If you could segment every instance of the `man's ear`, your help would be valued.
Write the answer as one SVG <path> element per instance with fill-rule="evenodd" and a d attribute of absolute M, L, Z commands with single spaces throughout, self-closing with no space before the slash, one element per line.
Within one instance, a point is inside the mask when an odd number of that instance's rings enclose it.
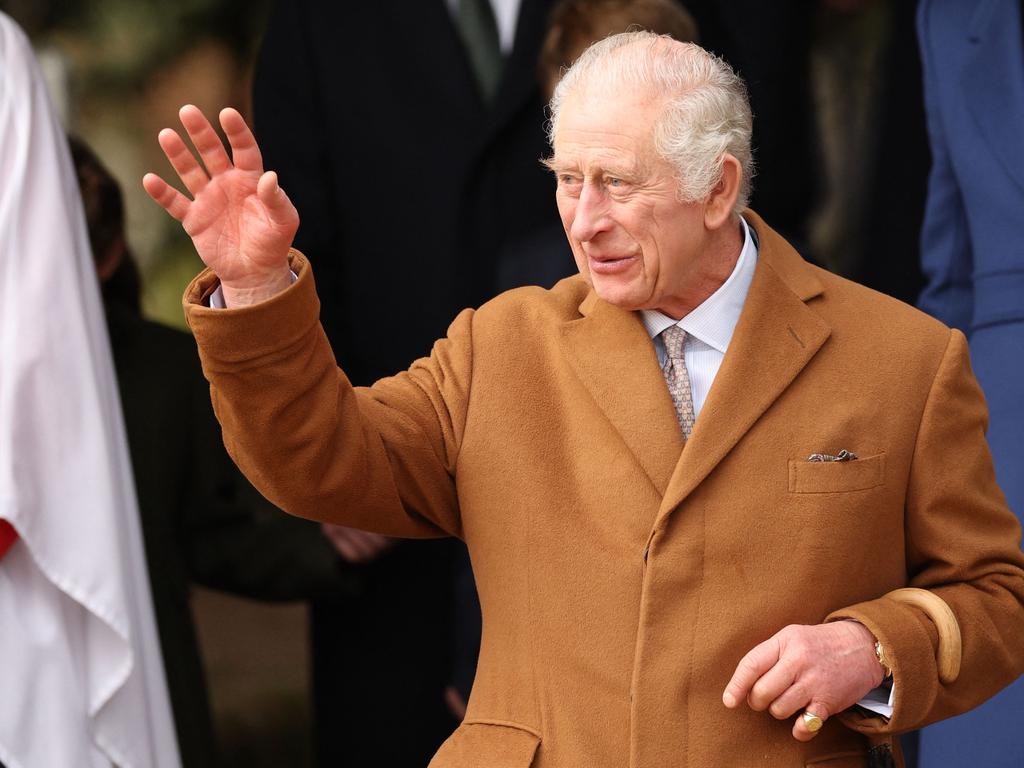
<path fill-rule="evenodd" d="M 730 220 L 736 200 L 738 196 L 742 177 L 742 168 L 738 160 L 730 154 L 726 153 L 723 157 L 721 178 L 711 192 L 706 201 L 704 214 L 705 226 L 711 230 L 717 230 Z"/>

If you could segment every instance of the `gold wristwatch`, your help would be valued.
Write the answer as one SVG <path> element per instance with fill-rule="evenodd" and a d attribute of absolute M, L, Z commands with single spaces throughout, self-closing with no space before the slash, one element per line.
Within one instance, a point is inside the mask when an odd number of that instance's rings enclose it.
<path fill-rule="evenodd" d="M 876 641 L 874 645 L 875 653 L 877 660 L 882 667 L 886 678 L 892 677 L 892 670 L 886 658 L 881 642 L 876 639 Z"/>

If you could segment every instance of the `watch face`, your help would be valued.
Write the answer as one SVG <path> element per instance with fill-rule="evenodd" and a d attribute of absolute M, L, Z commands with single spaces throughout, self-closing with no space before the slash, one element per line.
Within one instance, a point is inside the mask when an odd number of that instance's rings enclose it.
<path fill-rule="evenodd" d="M 891 677 L 892 675 L 891 669 L 887 663 L 880 641 L 876 641 L 875 648 L 876 657 L 879 663 L 882 667 L 886 677 Z"/>

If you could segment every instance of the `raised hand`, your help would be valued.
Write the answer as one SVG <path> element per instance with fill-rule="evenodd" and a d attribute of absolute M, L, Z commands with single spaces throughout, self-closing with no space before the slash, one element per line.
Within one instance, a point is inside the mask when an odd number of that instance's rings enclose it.
<path fill-rule="evenodd" d="M 230 107 L 221 111 L 219 118 L 232 150 L 231 159 L 211 125 L 197 106 L 185 105 L 179 112 L 180 119 L 202 160 L 202 166 L 194 157 L 179 134 L 171 129 L 163 129 L 158 136 L 159 144 L 192 198 L 186 196 L 152 172 L 145 175 L 143 185 L 149 195 L 182 225 L 202 259 L 220 279 L 228 306 L 249 304 L 266 299 L 287 287 L 291 283 L 287 255 L 299 223 L 297 211 L 279 185 L 275 172 L 264 172 L 261 154 L 252 133 L 239 113 Z"/>

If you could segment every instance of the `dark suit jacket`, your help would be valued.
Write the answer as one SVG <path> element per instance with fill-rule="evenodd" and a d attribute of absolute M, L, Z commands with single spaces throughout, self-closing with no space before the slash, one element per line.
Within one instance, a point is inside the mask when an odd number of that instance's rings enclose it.
<path fill-rule="evenodd" d="M 762 213 L 790 241 L 802 246 L 807 236 L 807 220 L 817 202 L 815 170 L 818 158 L 817 133 L 813 119 L 809 62 L 815 4 L 809 0 L 786 0 L 767 3 L 756 0 L 685 0 L 681 3 L 692 13 L 699 26 L 699 44 L 728 61 L 742 76 L 747 86 L 755 119 L 753 128 L 756 168 L 751 206 Z"/>
<path fill-rule="evenodd" d="M 343 570 L 340 559 L 316 525 L 285 517 L 258 494 L 239 473 L 225 452 L 191 336 L 144 320 L 132 312 L 112 304 L 107 316 L 134 474 L 154 607 L 181 756 L 185 768 L 214 768 L 219 765 L 206 688 L 189 601 L 190 582 L 254 598 L 274 600 L 298 600 L 353 591 L 356 576 Z"/>
<path fill-rule="evenodd" d="M 1020 0 L 926 0 L 919 7 L 918 25 L 924 70 L 926 104 L 933 159 L 925 221 L 921 239 L 923 267 L 929 280 L 919 306 L 945 322 L 964 331 L 970 341 L 972 361 L 992 416 L 988 435 L 999 480 L 1012 511 L 1024 517 L 1024 471 L 1018 449 L 1024 424 L 1024 257 L 1020 224 L 1024 201 L 1024 146 L 1020 134 L 1024 121 L 1024 53 Z M 922 733 L 921 766 L 928 768 L 973 764 L 996 768 L 1024 766 L 1024 679 L 976 711 Z"/>
<path fill-rule="evenodd" d="M 547 153 L 543 108 L 536 83 L 536 62 L 549 0 L 523 0 L 515 45 L 493 106 L 483 104 L 445 1 L 349 3 L 281 2 L 270 20 L 255 80 L 255 127 L 267 168 L 275 169 L 302 217 L 296 243 L 316 266 L 323 303 L 322 315 L 337 356 L 357 383 L 368 383 L 395 372 L 416 356 L 426 354 L 458 310 L 491 297 L 502 258 L 545 226 L 558 225 L 551 178 L 537 161 Z M 566 249 L 563 276 L 575 270 Z"/>

